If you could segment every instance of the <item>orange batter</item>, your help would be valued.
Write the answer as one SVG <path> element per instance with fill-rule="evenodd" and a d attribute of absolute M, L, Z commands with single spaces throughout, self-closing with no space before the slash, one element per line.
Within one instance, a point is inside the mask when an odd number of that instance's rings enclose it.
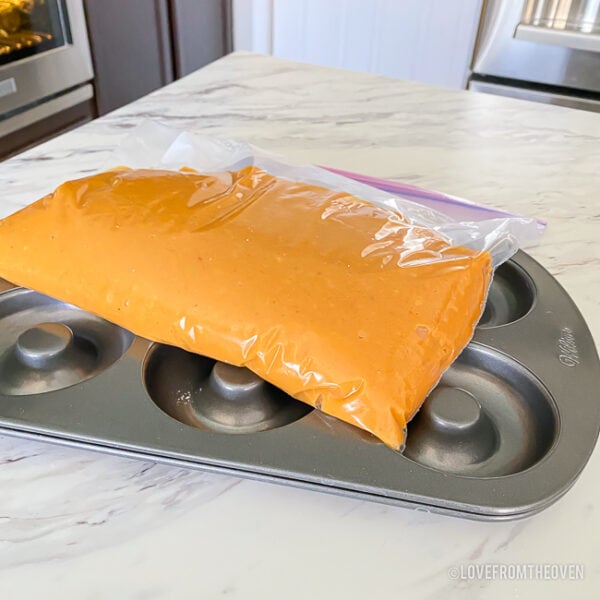
<path fill-rule="evenodd" d="M 436 232 L 409 224 L 401 215 L 342 193 L 277 178 L 253 166 L 238 171 L 207 175 L 190 172 L 119 169 L 65 183 L 52 194 L 0 222 L 0 277 L 79 306 L 147 338 L 177 346 L 249 369 L 302 401 L 373 433 L 394 449 L 403 446 L 406 425 L 445 370 L 467 344 L 482 311 L 492 273 L 490 254 L 453 246 Z"/>

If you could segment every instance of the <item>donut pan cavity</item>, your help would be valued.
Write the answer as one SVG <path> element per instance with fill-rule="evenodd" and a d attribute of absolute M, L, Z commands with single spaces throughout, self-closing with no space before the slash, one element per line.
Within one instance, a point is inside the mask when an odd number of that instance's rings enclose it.
<path fill-rule="evenodd" d="M 469 518 L 498 520 L 530 516 L 551 504 L 569 489 L 587 462 L 597 440 L 600 423 L 600 364 L 591 334 L 573 302 L 556 281 L 531 258 L 521 252 L 496 271 L 484 313 L 471 343 L 446 373 L 409 426 L 404 452 L 394 452 L 369 434 L 302 404 L 248 371 L 174 348 L 149 342 L 70 305 L 3 282 L 0 291 L 0 432 L 211 471 L 228 473 Z"/>

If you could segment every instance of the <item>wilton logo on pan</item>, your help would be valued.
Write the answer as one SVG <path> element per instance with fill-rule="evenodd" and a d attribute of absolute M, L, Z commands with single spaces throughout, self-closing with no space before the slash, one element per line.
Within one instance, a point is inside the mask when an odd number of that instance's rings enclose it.
<path fill-rule="evenodd" d="M 558 340 L 559 360 L 562 364 L 568 367 L 574 367 L 580 363 L 579 354 L 574 335 L 572 330 L 568 327 L 564 327 L 561 331 L 561 335 Z"/>

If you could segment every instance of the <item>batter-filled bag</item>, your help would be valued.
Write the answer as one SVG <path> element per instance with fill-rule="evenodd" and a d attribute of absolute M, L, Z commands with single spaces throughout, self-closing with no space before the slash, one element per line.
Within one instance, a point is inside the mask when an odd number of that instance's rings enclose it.
<path fill-rule="evenodd" d="M 484 305 L 493 270 L 490 253 L 451 244 L 448 238 L 433 230 L 413 224 L 396 211 L 362 201 L 346 193 L 276 177 L 252 165 L 239 170 L 207 175 L 191 172 L 118 169 L 62 184 L 55 192 L 0 222 L 0 277 L 83 308 L 151 340 L 169 344 L 249 369 L 298 399 L 371 432 L 393 448 L 402 448 L 407 424 L 446 369 L 470 340 Z"/>

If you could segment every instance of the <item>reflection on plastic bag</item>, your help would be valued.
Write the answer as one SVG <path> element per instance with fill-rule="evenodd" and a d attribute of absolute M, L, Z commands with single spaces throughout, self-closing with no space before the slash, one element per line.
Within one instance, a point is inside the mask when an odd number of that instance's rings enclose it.
<path fill-rule="evenodd" d="M 530 247 L 538 242 L 545 229 L 543 221 L 509 213 L 403 183 L 379 179 L 344 171 L 307 165 L 293 165 L 279 157 L 244 142 L 209 137 L 169 127 L 153 121 L 147 121 L 135 129 L 107 161 L 105 168 L 110 168 L 118 164 L 126 164 L 131 167 L 177 169 L 188 166 L 201 172 L 213 172 L 238 169 L 245 166 L 254 165 L 276 176 L 345 192 L 379 205 L 398 211 L 411 222 L 436 230 L 452 243 L 476 250 L 486 250 L 491 253 L 494 268 L 503 263 L 521 247 Z"/>

